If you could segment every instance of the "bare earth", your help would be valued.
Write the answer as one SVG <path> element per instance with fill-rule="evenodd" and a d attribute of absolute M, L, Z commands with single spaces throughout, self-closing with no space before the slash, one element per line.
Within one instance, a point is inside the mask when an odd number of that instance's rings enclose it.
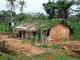
<path fill-rule="evenodd" d="M 13 38 L 8 38 L 8 35 L 6 34 L 4 35 L 0 34 L 0 41 L 7 41 L 8 44 L 11 50 L 17 50 L 15 51 L 19 54 L 24 54 L 28 56 L 33 55 L 40 54 L 44 53 L 44 51 L 37 47 L 31 45 L 31 42 L 26 42 L 28 43 L 23 44 L 21 40 Z"/>

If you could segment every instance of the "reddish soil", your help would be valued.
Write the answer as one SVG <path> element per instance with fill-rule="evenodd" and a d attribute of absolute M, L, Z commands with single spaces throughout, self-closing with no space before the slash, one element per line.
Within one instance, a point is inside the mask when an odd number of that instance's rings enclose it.
<path fill-rule="evenodd" d="M 7 42 L 10 47 L 11 48 L 9 49 L 16 50 L 16 52 L 20 54 L 24 54 L 28 56 L 33 55 L 44 53 L 44 51 L 37 47 L 33 46 L 32 46 L 30 41 L 24 44 L 23 42 L 22 44 L 22 40 L 17 39 L 13 38 L 8 38 L 8 35 L 6 34 L 4 35 L 0 34 L 0 41 L 7 41 Z"/>

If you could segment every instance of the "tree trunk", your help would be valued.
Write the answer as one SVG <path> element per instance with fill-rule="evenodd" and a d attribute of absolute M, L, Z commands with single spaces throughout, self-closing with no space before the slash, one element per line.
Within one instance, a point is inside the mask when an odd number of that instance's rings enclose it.
<path fill-rule="evenodd" d="M 68 15 L 66 9 L 61 9 L 58 14 L 57 17 L 58 18 L 60 18 L 67 19 Z"/>

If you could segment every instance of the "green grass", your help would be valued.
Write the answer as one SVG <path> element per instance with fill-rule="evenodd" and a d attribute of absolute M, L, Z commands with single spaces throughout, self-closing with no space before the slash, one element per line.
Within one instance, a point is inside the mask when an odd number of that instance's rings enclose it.
<path fill-rule="evenodd" d="M 49 58 L 49 55 L 39 55 L 32 57 L 31 57 L 23 56 L 25 57 L 21 56 L 16 56 L 4 55 L 5 56 L 0 56 L 0 60 L 80 60 L 79 58 L 75 58 L 68 56 L 58 56 L 60 55 L 56 56 L 53 56 L 53 58 Z"/>
<path fill-rule="evenodd" d="M 29 60 L 29 57 L 25 56 L 24 57 L 22 56 L 18 56 L 14 55 L 16 56 L 6 55 L 2 55 L 4 56 L 0 56 L 0 60 Z"/>
<path fill-rule="evenodd" d="M 0 26 L 0 32 L 9 32 L 9 27 L 7 23 L 1 23 Z"/>
<path fill-rule="evenodd" d="M 22 40 L 23 45 L 25 43 L 27 43 L 28 39 L 26 39 Z"/>
<path fill-rule="evenodd" d="M 10 32 L 9 26 L 8 23 L 10 22 L 0 22 L 0 32 L 2 33 L 6 32 Z M 19 25 L 20 23 L 20 21 L 13 21 L 17 24 L 15 25 Z"/>
<path fill-rule="evenodd" d="M 50 47 L 46 44 L 42 44 L 38 47 L 48 48 Z"/>
<path fill-rule="evenodd" d="M 55 42 L 52 47 L 53 48 L 59 49 L 60 48 Z"/>
<path fill-rule="evenodd" d="M 63 55 L 61 56 L 57 55 L 55 56 L 54 56 L 53 60 L 80 60 L 79 58 L 75 58 L 70 56 Z"/>

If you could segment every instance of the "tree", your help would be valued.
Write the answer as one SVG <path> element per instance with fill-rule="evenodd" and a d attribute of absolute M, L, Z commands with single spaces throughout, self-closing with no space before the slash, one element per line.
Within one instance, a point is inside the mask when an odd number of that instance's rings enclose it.
<path fill-rule="evenodd" d="M 7 11 L 3 10 L 1 11 L 0 12 L 0 17 L 10 17 L 11 16 L 11 12 L 15 18 L 16 14 L 16 13 L 10 10 Z"/>
<path fill-rule="evenodd" d="M 41 19 L 46 19 L 47 17 L 42 13 L 33 13 L 32 16 L 32 18 L 36 19 L 34 18 Z"/>
<path fill-rule="evenodd" d="M 77 9 L 73 11 L 77 14 L 73 15 L 75 16 L 75 20 L 78 21 L 80 21 L 80 4 L 78 8 L 77 6 Z"/>
<path fill-rule="evenodd" d="M 15 11 L 15 1 L 17 0 L 7 0 L 9 4 L 10 8 L 10 9 L 12 12 Z M 11 13 L 11 16 L 13 16 L 13 13 Z"/>
<path fill-rule="evenodd" d="M 56 6 L 55 8 L 56 3 L 54 2 L 50 2 L 50 0 L 49 1 L 48 3 L 43 4 L 44 8 L 48 15 L 50 19 L 54 17 L 55 16 L 55 12 Z"/>
<path fill-rule="evenodd" d="M 73 10 L 77 13 L 76 16 L 77 14 L 80 18 L 80 3 L 76 10 Z"/>
<path fill-rule="evenodd" d="M 74 4 L 74 0 L 70 1 L 64 0 L 59 0 L 55 2 L 56 1 L 52 1 L 52 2 L 49 0 L 49 2 L 48 3 L 44 3 L 43 5 L 45 10 L 49 16 L 49 18 L 62 18 L 67 19 L 70 7 Z"/>
<path fill-rule="evenodd" d="M 25 6 L 25 1 L 24 0 L 20 0 L 20 2 L 19 2 L 21 14 L 23 14 L 24 4 Z"/>

